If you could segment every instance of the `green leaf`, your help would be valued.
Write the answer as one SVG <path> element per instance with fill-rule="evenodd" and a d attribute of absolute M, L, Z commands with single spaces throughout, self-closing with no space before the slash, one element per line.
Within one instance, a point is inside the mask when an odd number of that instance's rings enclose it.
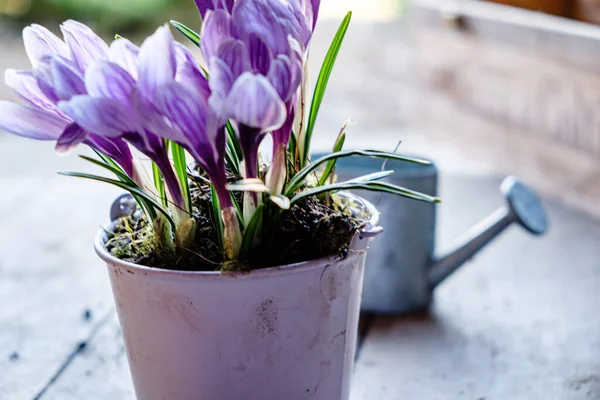
<path fill-rule="evenodd" d="M 329 178 L 335 167 L 337 159 L 331 159 L 327 164 L 319 180 L 319 187 L 325 184 Z M 333 153 L 340 152 L 344 145 L 346 137 L 345 129 L 348 124 L 344 124 L 336 141 L 333 148 Z"/>
<path fill-rule="evenodd" d="M 171 20 L 170 22 L 172 26 L 173 26 L 188 39 L 197 46 L 200 47 L 200 44 L 201 40 L 200 35 L 185 25 L 177 21 Z"/>
<path fill-rule="evenodd" d="M 168 199 L 166 193 L 165 184 L 160 170 L 156 164 L 153 161 L 152 164 L 153 180 L 157 191 L 157 195 L 161 200 L 163 206 L 168 207 Z"/>
<path fill-rule="evenodd" d="M 292 159 L 295 155 L 297 146 L 297 139 L 293 131 L 292 134 L 290 136 L 290 140 L 288 144 L 288 152 L 292 157 Z"/>
<path fill-rule="evenodd" d="M 224 230 L 223 221 L 221 213 L 221 209 L 219 199 L 215 187 L 211 184 L 212 211 L 213 215 L 213 220 L 215 223 L 215 228 L 217 229 L 220 247 L 223 248 L 224 242 Z"/>
<path fill-rule="evenodd" d="M 243 227 L 243 212 L 242 208 L 238 202 L 234 195 L 234 192 L 230 192 L 230 197 L 234 206 L 235 207 L 239 222 Z"/>
<path fill-rule="evenodd" d="M 382 171 L 362 176 L 346 181 L 346 183 L 359 183 L 376 181 L 382 179 L 391 175 L 394 174 L 394 170 L 388 170 L 386 171 Z"/>
<path fill-rule="evenodd" d="M 432 203 L 440 202 L 439 198 L 394 185 L 389 183 L 381 182 L 349 182 L 337 183 L 318 187 L 306 190 L 297 195 L 291 199 L 291 205 L 293 205 L 305 198 L 325 193 L 343 190 L 362 190 L 389 193 L 416 200 Z"/>
<path fill-rule="evenodd" d="M 185 200 L 187 211 L 190 215 L 192 212 L 192 203 L 190 190 L 187 171 L 187 165 L 185 151 L 178 143 L 171 142 L 171 151 L 176 174 L 177 174 L 180 184 Z"/>
<path fill-rule="evenodd" d="M 236 153 L 237 157 L 241 160 L 243 159 L 243 152 L 242 148 L 235 131 L 232 125 L 229 121 L 226 123 L 226 127 L 229 138 L 230 138 Z"/>
<path fill-rule="evenodd" d="M 106 164 L 111 166 L 120 171 L 129 179 L 127 180 L 132 180 L 125 172 L 121 166 L 109 157 L 103 154 L 97 150 L 92 148 L 93 151 L 98 157 L 101 160 Z M 79 156 L 89 161 L 90 161 L 88 156 L 87 159 L 85 156 Z"/>
<path fill-rule="evenodd" d="M 226 162 L 232 172 L 237 175 L 241 175 L 240 172 L 240 165 L 243 158 L 242 150 L 237 137 L 233 128 L 229 122 L 227 122 L 226 127 Z"/>
<path fill-rule="evenodd" d="M 264 204 L 262 204 L 257 207 L 250 221 L 246 227 L 241 245 L 239 258 L 242 260 L 246 260 L 249 253 L 253 244 L 260 225 Z"/>
<path fill-rule="evenodd" d="M 87 161 L 99 166 L 115 174 L 122 182 L 138 186 L 127 174 L 123 172 L 123 170 L 112 165 L 103 159 L 100 161 L 84 155 L 79 155 L 80 158 Z"/>
<path fill-rule="evenodd" d="M 383 158 L 420 164 L 428 165 L 431 162 L 425 160 L 404 156 L 398 154 L 375 150 L 348 150 L 329 154 L 316 160 L 299 171 L 290 181 L 286 187 L 284 194 L 289 197 L 297 190 L 300 188 L 303 182 L 310 173 L 318 168 L 322 164 L 330 160 L 353 156 L 363 156 L 377 158 Z"/>
<path fill-rule="evenodd" d="M 93 151 L 97 154 L 101 161 L 93 159 L 93 158 L 81 155 L 79 157 L 103 168 L 115 174 L 121 182 L 140 188 L 123 170 L 116 162 L 109 157 L 104 155 L 93 148 Z M 153 206 L 143 199 L 136 195 L 131 194 L 135 200 L 146 213 L 152 221 L 156 216 L 156 212 Z"/>
<path fill-rule="evenodd" d="M 305 136 L 303 147 L 301 150 L 301 165 L 305 165 L 308 159 L 310 148 L 311 139 L 315 124 L 324 95 L 337 57 L 352 17 L 352 12 L 348 12 L 341 24 L 333 40 L 327 53 L 319 74 L 316 84 L 312 100 Z"/>
<path fill-rule="evenodd" d="M 165 208 L 155 200 L 152 196 L 145 192 L 137 186 L 127 184 L 123 182 L 108 178 L 85 173 L 69 172 L 62 172 L 58 174 L 66 176 L 76 177 L 94 180 L 110 184 L 116 186 L 129 192 L 133 195 L 143 199 L 153 206 L 158 211 L 165 216 L 175 230 L 175 223 Z"/>

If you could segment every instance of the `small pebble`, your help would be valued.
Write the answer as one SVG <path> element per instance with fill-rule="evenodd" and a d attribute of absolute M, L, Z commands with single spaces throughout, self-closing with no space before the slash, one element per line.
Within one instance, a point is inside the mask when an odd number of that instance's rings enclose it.
<path fill-rule="evenodd" d="M 9 360 L 11 361 L 15 361 L 19 360 L 20 356 L 18 352 L 14 352 L 9 356 Z"/>

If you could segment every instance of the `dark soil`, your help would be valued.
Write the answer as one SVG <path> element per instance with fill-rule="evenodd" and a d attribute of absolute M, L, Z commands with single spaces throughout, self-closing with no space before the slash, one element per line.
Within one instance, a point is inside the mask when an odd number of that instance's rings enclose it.
<path fill-rule="evenodd" d="M 281 212 L 274 205 L 266 209 L 265 213 L 279 213 L 278 218 L 269 226 L 265 226 L 263 236 L 257 246 L 252 250 L 247 259 L 233 265 L 229 264 L 224 267 L 220 244 L 213 218 L 210 190 L 206 183 L 200 179 L 192 182 L 193 217 L 196 222 L 196 235 L 193 248 L 184 250 L 182 255 L 159 254 L 154 243 L 152 231 L 144 214 L 138 209 L 131 215 L 115 221 L 115 231 L 110 233 L 106 248 L 111 254 L 120 259 L 142 265 L 166 269 L 201 271 L 228 270 L 248 270 L 288 264 L 336 255 L 342 256 L 346 254 L 349 243 L 359 226 L 364 223 L 363 219 L 351 217 L 348 209 L 352 208 L 329 200 L 312 197 L 296 205 L 289 210 Z M 326 202 L 338 204 L 330 207 Z M 265 221 L 273 220 L 265 215 Z"/>

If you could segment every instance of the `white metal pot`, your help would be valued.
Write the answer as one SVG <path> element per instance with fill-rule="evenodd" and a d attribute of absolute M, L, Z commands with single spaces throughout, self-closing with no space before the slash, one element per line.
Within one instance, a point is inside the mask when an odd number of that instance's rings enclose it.
<path fill-rule="evenodd" d="M 98 234 L 95 244 L 96 252 L 107 264 L 132 376 L 138 400 L 291 400 L 310 399 L 327 400 L 348 399 L 355 351 L 365 257 L 369 240 L 383 230 L 376 226 L 377 213 L 371 204 L 367 204 L 373 218 L 353 239 L 347 256 L 342 259 L 336 258 L 322 259 L 285 266 L 255 270 L 250 273 L 190 272 L 166 270 L 146 267 L 118 260 L 105 251 L 104 244 L 107 238 L 104 229 Z"/>

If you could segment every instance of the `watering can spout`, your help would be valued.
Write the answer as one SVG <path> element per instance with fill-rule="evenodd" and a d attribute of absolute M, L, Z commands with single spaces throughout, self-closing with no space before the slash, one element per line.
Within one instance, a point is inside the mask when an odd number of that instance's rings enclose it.
<path fill-rule="evenodd" d="M 516 223 L 534 235 L 542 235 L 547 231 L 548 225 L 547 218 L 543 206 L 534 193 L 517 179 L 513 177 L 508 177 L 503 181 L 501 188 L 507 203 L 505 207 L 498 210 L 457 239 L 457 243 L 453 249 L 442 257 L 434 259 L 429 274 L 429 284 L 432 289 L 442 282 L 486 245 L 513 223 Z"/>

